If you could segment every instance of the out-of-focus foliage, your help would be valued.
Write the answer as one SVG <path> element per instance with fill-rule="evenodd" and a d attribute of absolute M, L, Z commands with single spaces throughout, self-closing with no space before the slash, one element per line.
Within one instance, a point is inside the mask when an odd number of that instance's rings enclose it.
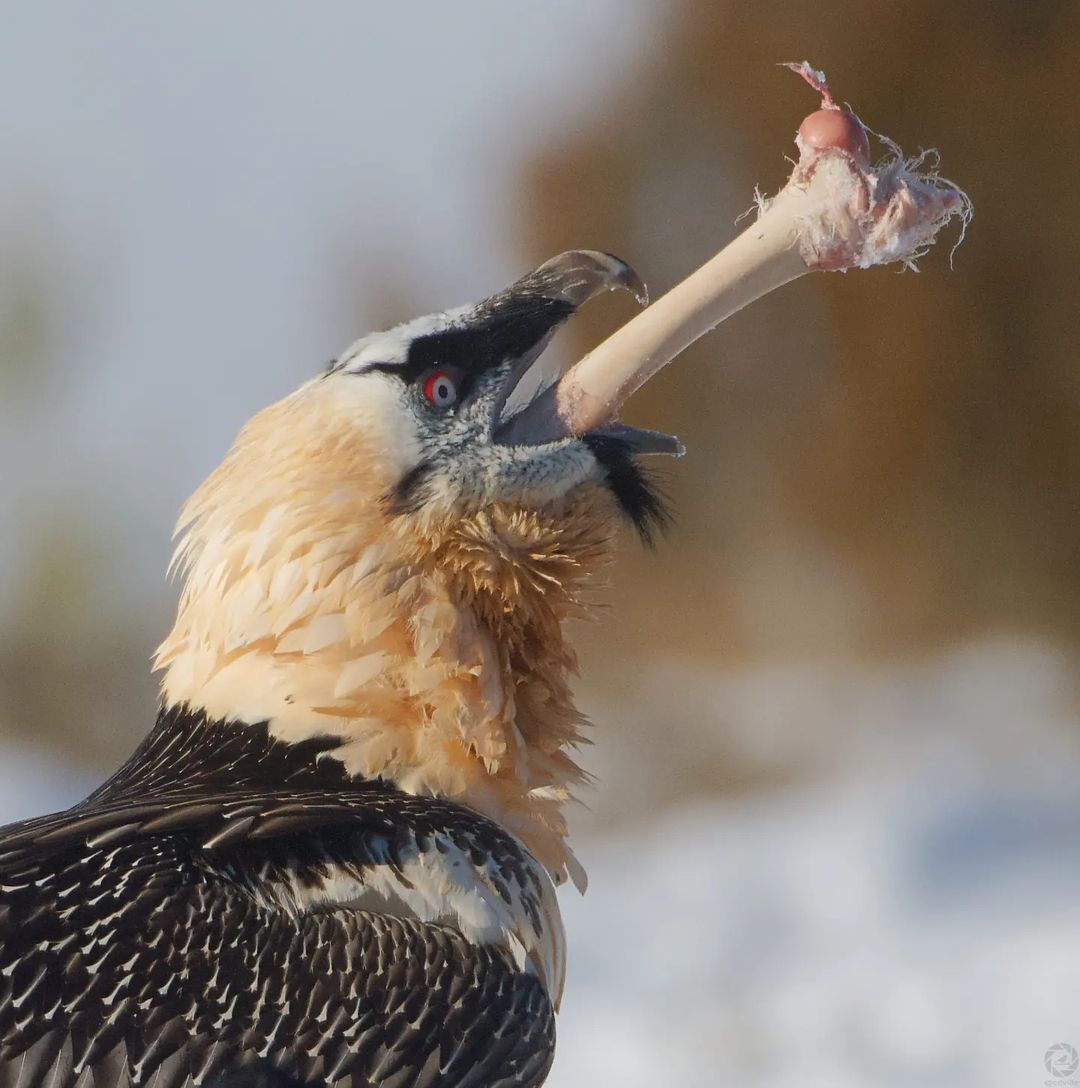
<path fill-rule="evenodd" d="M 50 375 L 45 347 L 48 336 L 49 320 L 47 302 L 47 275 L 32 249 L 27 252 L 9 252 L 7 265 L 0 272 L 3 278 L 0 288 L 0 394 L 9 405 L 22 395 L 30 395 L 40 390 Z"/>
<path fill-rule="evenodd" d="M 947 237 L 922 263 L 923 275 L 875 272 L 809 277 L 757 304 L 702 342 L 636 398 L 627 418 L 671 430 L 686 438 L 691 455 L 667 472 L 678 519 L 673 543 L 659 559 L 628 552 L 617 573 L 620 648 L 630 652 L 713 658 L 779 652 L 891 651 L 930 646 L 988 628 L 1033 628 L 1075 640 L 1080 634 L 1080 375 L 1076 344 L 1080 221 L 1070 205 L 1080 167 L 1075 137 L 1077 72 L 1080 68 L 1080 5 L 1065 3 L 793 3 L 691 0 L 675 10 L 667 37 L 653 42 L 647 64 L 625 74 L 620 93 L 585 110 L 575 138 L 559 140 L 533 162 L 523 213 L 532 212 L 527 245 L 533 258 L 582 244 L 611 249 L 631 260 L 657 293 L 688 273 L 734 234 L 733 218 L 749 206 L 755 183 L 772 192 L 783 182 L 795 127 L 816 104 L 806 85 L 773 63 L 806 58 L 826 70 L 836 94 L 909 152 L 940 147 L 943 172 L 971 194 L 977 217 L 950 273 Z M 626 314 L 613 307 L 581 318 L 575 348 L 585 348 Z"/>
<path fill-rule="evenodd" d="M 73 382 L 55 342 L 61 321 L 52 302 L 61 285 L 41 233 L 25 240 L 6 239 L 7 260 L 0 273 L 0 396 L 3 400 L 5 496 L 2 524 L 5 537 L 4 606 L 0 615 L 0 731 L 50 749 L 78 754 L 78 758 L 107 766 L 126 753 L 143 731 L 154 701 L 146 660 L 152 636 L 149 618 L 103 595 L 103 574 L 124 561 L 132 546 L 102 514 L 100 494 L 70 494 L 57 487 L 40 452 L 47 446 L 64 455 L 67 445 L 63 425 Z M 20 486 L 28 478 L 34 487 Z"/>

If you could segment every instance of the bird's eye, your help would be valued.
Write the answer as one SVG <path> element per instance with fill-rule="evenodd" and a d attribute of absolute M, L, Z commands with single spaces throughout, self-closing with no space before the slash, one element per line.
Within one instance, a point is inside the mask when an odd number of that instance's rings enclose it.
<path fill-rule="evenodd" d="M 457 403 L 459 396 L 458 386 L 455 375 L 449 370 L 440 368 L 432 371 L 425 378 L 423 386 L 423 393 L 426 400 L 433 406 L 440 409 L 448 409 Z"/>

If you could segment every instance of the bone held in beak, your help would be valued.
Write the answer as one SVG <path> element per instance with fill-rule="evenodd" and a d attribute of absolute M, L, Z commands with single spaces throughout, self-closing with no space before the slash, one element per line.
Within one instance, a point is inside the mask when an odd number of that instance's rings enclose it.
<path fill-rule="evenodd" d="M 822 95 L 822 107 L 803 121 L 796 138 L 801 157 L 785 187 L 771 200 L 758 200 L 758 219 L 716 256 L 624 326 L 568 370 L 552 390 L 532 404 L 515 423 L 519 433 L 529 433 L 532 440 L 584 433 L 615 420 L 622 405 L 641 385 L 698 338 L 757 298 L 813 270 L 839 271 L 900 261 L 912 268 L 948 220 L 959 215 L 965 228 L 972 215 L 971 203 L 959 187 L 937 176 L 933 154 L 907 160 L 893 143 L 883 140 L 888 152 L 884 160 L 871 168 L 865 131 L 857 117 L 834 104 L 823 75 L 804 63 L 790 66 Z"/>
<path fill-rule="evenodd" d="M 766 215 L 707 263 L 626 324 L 577 363 L 560 379 L 555 392 L 555 416 L 567 433 L 583 434 L 612 420 L 624 402 L 645 382 L 698 338 L 759 297 L 809 271 L 800 254 L 790 217 Z"/>

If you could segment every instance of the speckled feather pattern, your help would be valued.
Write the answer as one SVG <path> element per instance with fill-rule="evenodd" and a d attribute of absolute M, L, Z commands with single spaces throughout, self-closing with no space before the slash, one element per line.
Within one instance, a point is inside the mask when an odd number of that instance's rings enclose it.
<path fill-rule="evenodd" d="M 456 927 L 318 898 L 342 869 L 359 885 L 379 871 L 404 880 L 410 859 L 427 852 L 460 859 L 489 874 L 494 895 L 519 903 L 533 933 L 545 930 L 543 874 L 515 840 L 485 818 L 450 802 L 407 796 L 381 783 L 341 783 L 341 772 L 252 729 L 242 743 L 226 742 L 226 760 L 200 762 L 200 744 L 209 752 L 222 728 L 174 712 L 118 777 L 81 807 L 0 831 L 0 1085 L 4 1088 L 150 1086 L 331 1085 L 358 1088 L 540 1085 L 546 1075 L 554 1045 L 553 1009 L 543 981 L 500 943 L 473 943 Z M 191 772 L 183 786 L 162 787 L 161 768 L 188 755 Z M 261 782 L 291 781 L 272 790 Z M 247 784 L 224 789 L 230 777 Z"/>

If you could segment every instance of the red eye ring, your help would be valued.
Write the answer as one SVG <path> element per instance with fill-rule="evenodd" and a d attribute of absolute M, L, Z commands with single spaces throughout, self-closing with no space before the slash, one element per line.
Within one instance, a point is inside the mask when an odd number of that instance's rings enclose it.
<path fill-rule="evenodd" d="M 457 375 L 452 371 L 444 367 L 431 371 L 426 377 L 423 384 L 423 394 L 426 400 L 433 406 L 440 409 L 447 409 L 455 405 L 458 399 Z"/>

